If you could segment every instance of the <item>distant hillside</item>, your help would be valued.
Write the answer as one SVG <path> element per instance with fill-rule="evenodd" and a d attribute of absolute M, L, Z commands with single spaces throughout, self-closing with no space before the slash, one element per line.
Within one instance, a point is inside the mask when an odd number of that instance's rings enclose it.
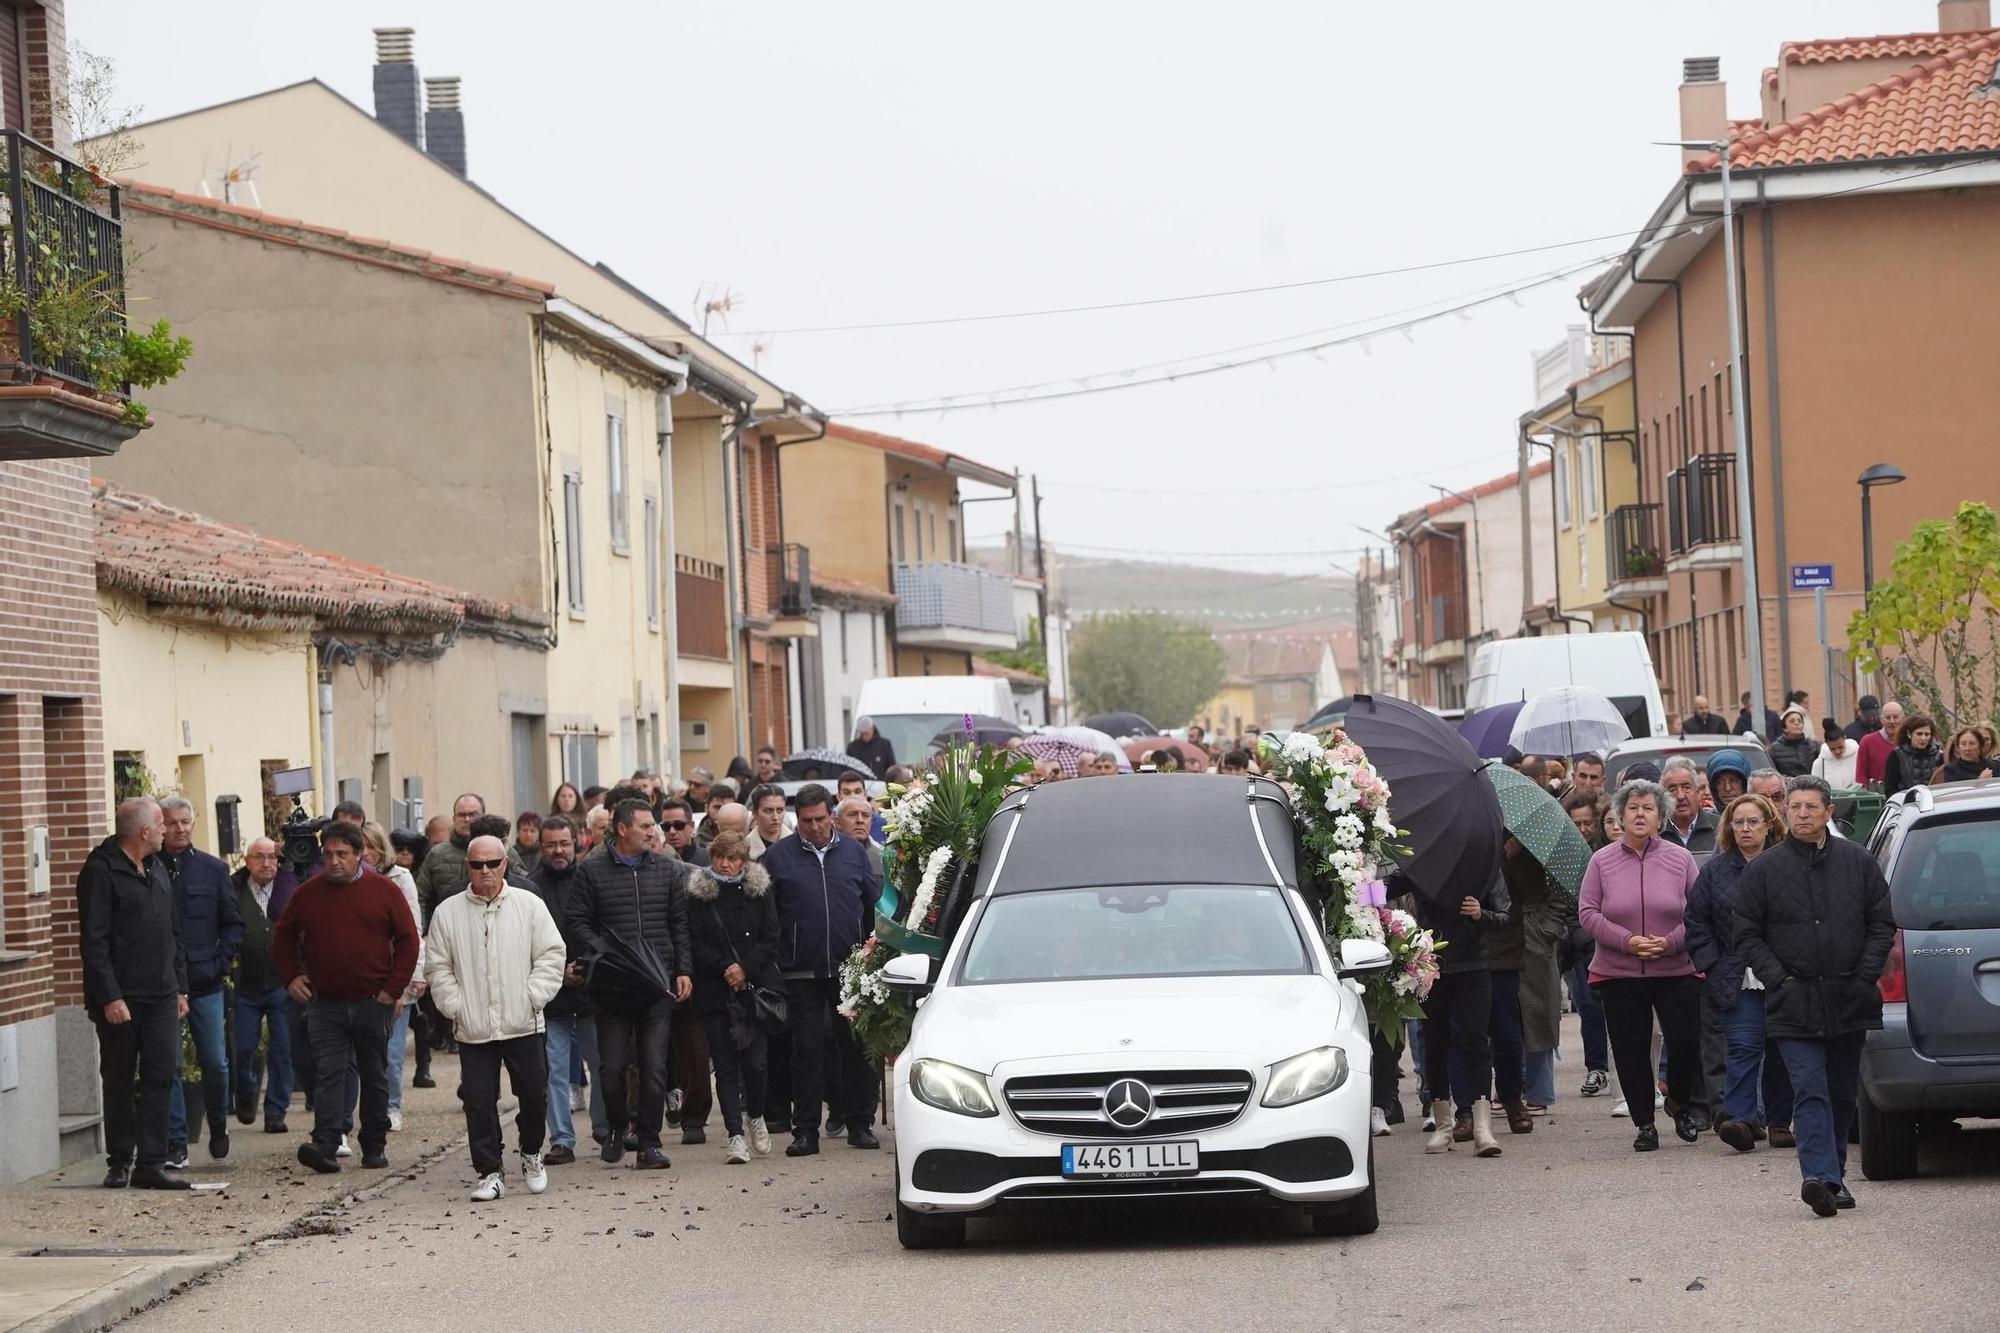
<path fill-rule="evenodd" d="M 1136 560 L 1089 558 L 1050 549 L 1052 580 L 1072 615 L 1080 618 L 1101 611 L 1140 609 L 1196 618 L 1219 630 L 1295 625 L 1300 627 L 1351 626 L 1354 620 L 1353 580 L 1341 575 L 1290 576 Z M 1008 557 L 1004 546 L 968 550 L 968 559 L 990 568 L 1006 569 Z"/>

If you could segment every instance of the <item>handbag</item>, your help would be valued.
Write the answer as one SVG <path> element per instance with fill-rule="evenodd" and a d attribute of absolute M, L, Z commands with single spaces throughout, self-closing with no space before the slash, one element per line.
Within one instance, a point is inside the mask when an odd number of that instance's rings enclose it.
<path fill-rule="evenodd" d="M 738 1000 L 747 996 L 747 1013 L 744 1017 L 767 1035 L 780 1035 L 789 1029 L 789 1003 L 784 992 L 749 980 L 746 970 L 746 984 L 742 991 L 731 995 L 732 1035 L 739 1019 L 737 1008 Z M 740 956 L 727 928 L 721 920 L 717 903 L 710 901 L 709 911 L 735 965 L 742 967 Z M 739 1040 L 739 1046 L 748 1044 Z"/>

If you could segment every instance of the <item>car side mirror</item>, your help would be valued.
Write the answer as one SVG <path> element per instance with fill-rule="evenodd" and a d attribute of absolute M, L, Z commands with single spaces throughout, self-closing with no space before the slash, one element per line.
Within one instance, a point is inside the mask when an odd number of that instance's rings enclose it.
<path fill-rule="evenodd" d="M 1385 944 L 1367 939 L 1345 939 L 1340 942 L 1340 956 L 1338 976 L 1345 979 L 1386 969 L 1392 965 L 1391 953 Z"/>
<path fill-rule="evenodd" d="M 915 995 L 927 994 L 932 988 L 930 977 L 931 959 L 921 954 L 902 954 L 886 962 L 877 975 L 891 991 Z"/>

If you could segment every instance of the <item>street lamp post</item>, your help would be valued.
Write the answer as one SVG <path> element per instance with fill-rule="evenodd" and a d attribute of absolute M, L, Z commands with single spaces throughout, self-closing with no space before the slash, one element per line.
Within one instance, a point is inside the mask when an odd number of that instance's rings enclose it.
<path fill-rule="evenodd" d="M 1730 158 L 1732 143 L 1727 140 L 1674 141 L 1661 145 L 1718 152 L 1720 164 L 1725 273 L 1730 353 L 1730 386 L 1734 411 L 1738 517 L 1742 551 L 1741 568 L 1747 622 L 1745 635 L 1751 717 L 1760 718 L 1765 698 L 1764 651 L 1761 629 L 1761 607 L 1754 522 L 1754 500 L 1750 486 L 1751 464 L 1747 406 L 1745 402 L 1742 375 L 1743 360 Z"/>
<path fill-rule="evenodd" d="M 1871 596 L 1874 580 L 1874 552 L 1872 532 L 1872 488 L 1900 483 L 1906 479 L 1906 474 L 1892 464 L 1878 463 L 1866 469 L 1857 480 L 1861 490 L 1861 532 L 1863 548 L 1864 602 Z"/>

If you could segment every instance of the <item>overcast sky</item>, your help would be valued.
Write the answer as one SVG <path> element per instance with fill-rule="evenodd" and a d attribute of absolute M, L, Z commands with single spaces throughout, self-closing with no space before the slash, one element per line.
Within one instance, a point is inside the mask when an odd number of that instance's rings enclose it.
<path fill-rule="evenodd" d="M 1323 330 L 1366 328 L 1614 253 L 1643 221 L 1675 179 L 1677 154 L 1647 141 L 1678 137 L 1676 87 L 1684 55 L 1721 55 L 1734 117 L 1755 113 L 1757 78 L 1783 40 L 1934 29 L 1932 0 L 1345 0 L 1341 3 L 903 3 L 430 0 L 299 6 L 259 0 L 73 0 L 71 37 L 116 64 L 121 99 L 154 118 L 316 76 L 365 107 L 372 104 L 373 25 L 412 25 L 422 74 L 462 76 L 472 177 L 585 257 L 606 261 L 694 320 L 698 295 L 734 294 L 710 333 L 782 384 L 828 410 L 1083 378 Z M 1315 357 L 1032 405 L 854 419 L 1042 477 L 1046 536 L 1083 552 L 1142 552 L 1279 572 L 1343 565 L 1398 511 L 1513 468 L 1515 420 L 1531 401 L 1530 357 L 1582 318 L 1570 277 L 1517 297 Z M 990 315 L 1302 282 L 1565 243 L 1571 246 L 1400 275 L 1094 313 L 830 333 L 750 331 Z M 1004 525 L 1006 505 L 970 509 L 973 537 Z"/>

